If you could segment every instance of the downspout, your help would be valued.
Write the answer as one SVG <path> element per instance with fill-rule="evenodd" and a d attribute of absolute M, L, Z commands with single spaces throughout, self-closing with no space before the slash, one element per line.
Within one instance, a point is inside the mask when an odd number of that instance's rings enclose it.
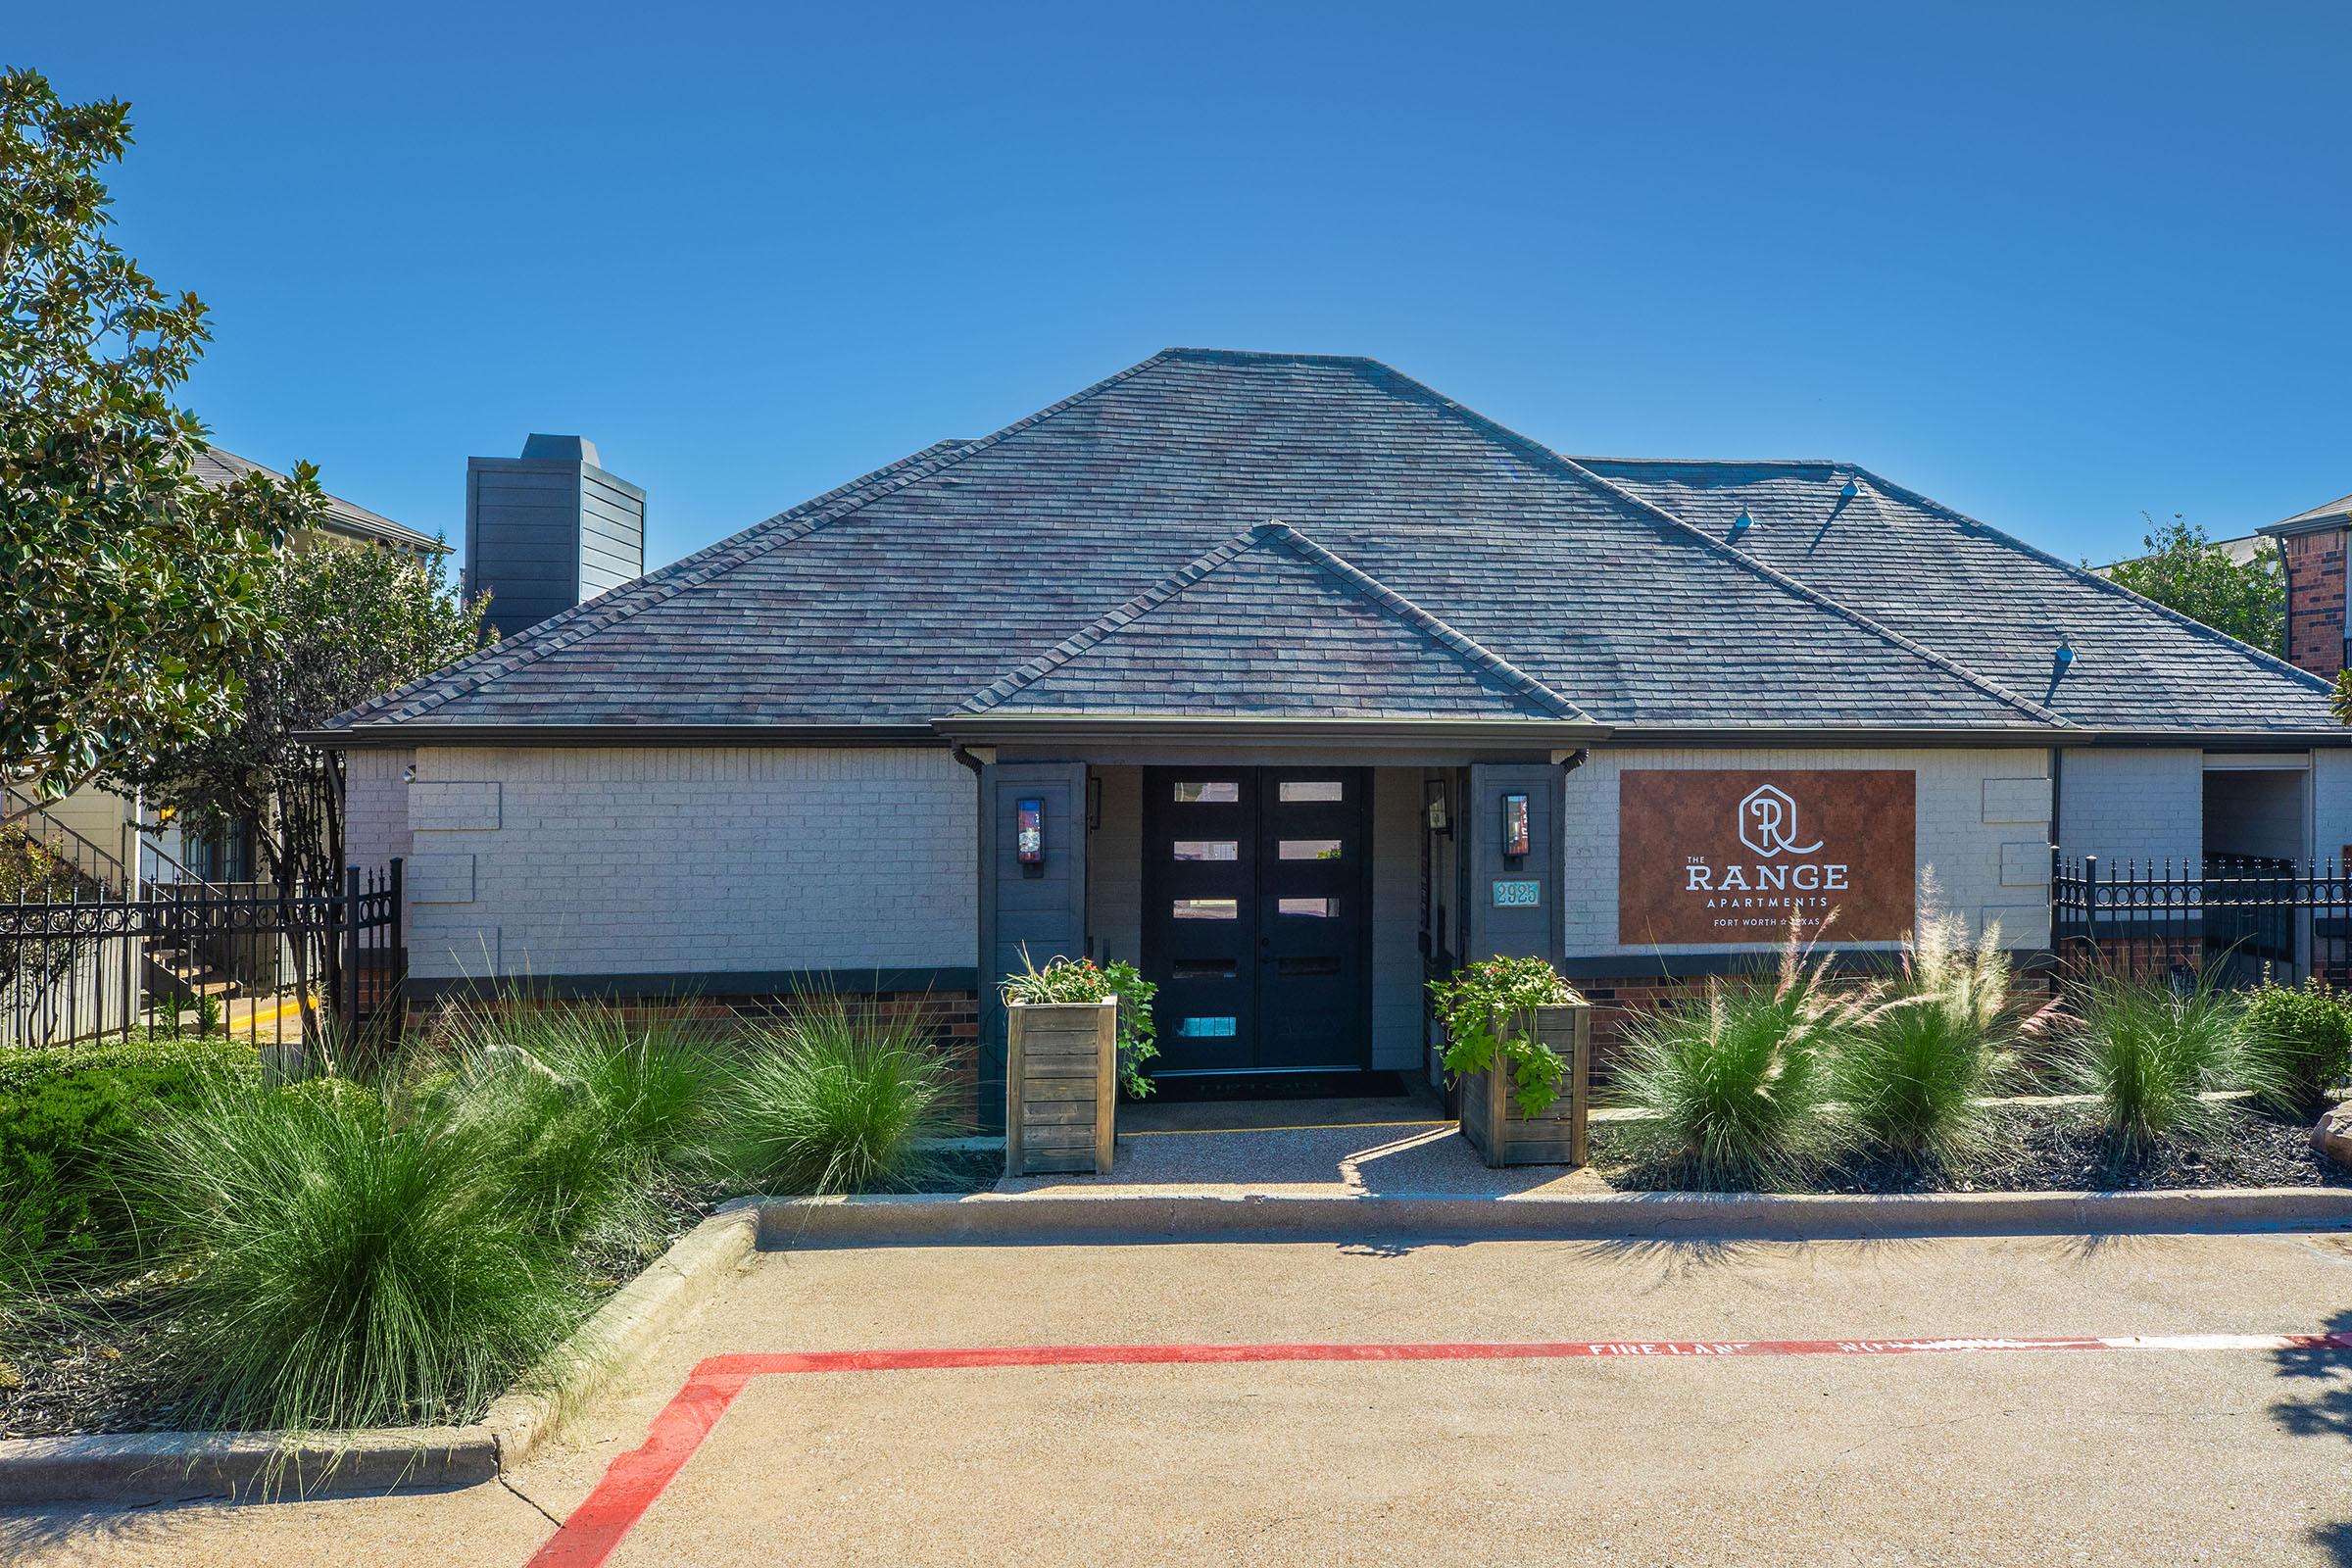
<path fill-rule="evenodd" d="M 986 790 L 985 763 L 959 743 L 951 743 L 951 754 L 955 760 L 971 771 L 974 780 L 975 882 L 975 1000 L 979 1030 L 975 1066 L 979 1128 L 985 1136 L 991 1124 L 990 1106 L 1002 1103 L 1003 1063 L 1000 1058 L 997 1071 L 999 1095 L 990 1095 L 992 994 L 987 968 L 994 943 L 993 866 L 986 852 L 989 842 L 987 827 L 990 808 Z"/>

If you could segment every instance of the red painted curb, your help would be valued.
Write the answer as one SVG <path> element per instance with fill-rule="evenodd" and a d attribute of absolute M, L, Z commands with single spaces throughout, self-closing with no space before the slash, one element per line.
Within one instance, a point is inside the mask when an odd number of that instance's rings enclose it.
<path fill-rule="evenodd" d="M 529 1561 L 527 1568 L 601 1568 L 708 1436 L 752 1378 L 770 1375 L 1071 1366 L 1609 1358 L 1943 1354 L 1972 1352 L 2141 1350 L 2215 1351 L 2352 1350 L 2352 1333 L 2290 1335 L 2186 1335 L 2123 1337 L 1752 1341 L 1054 1346 L 892 1349 L 720 1355 L 698 1363 L 678 1395 L 656 1416 L 644 1446 L 615 1459 L 596 1489 Z"/>

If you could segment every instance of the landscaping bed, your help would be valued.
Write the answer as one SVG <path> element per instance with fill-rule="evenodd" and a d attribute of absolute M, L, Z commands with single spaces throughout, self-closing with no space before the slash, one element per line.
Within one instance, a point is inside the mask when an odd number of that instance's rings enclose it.
<path fill-rule="evenodd" d="M 949 1091 L 944 1067 L 921 1031 L 852 1004 L 821 1004 L 739 1040 L 685 1036 L 591 1007 L 486 1010 L 363 1073 L 283 1082 L 217 1043 L 143 1042 L 0 1056 L 0 1134 L 20 1132 L 0 1169 L 0 1439 L 183 1431 L 303 1433 L 466 1424 L 561 1357 L 558 1348 L 599 1308 L 730 1197 L 747 1194 L 970 1192 L 994 1182 L 996 1157 L 940 1142 Z"/>
<path fill-rule="evenodd" d="M 1786 1190 L 1835 1194 L 2133 1191 L 2324 1187 L 2352 1188 L 2352 1172 L 2313 1152 L 2310 1125 L 2251 1110 L 2232 1117 L 2208 1139 L 2161 1141 L 2135 1152 L 2120 1148 L 2100 1124 L 2093 1106 L 2011 1104 L 1991 1108 L 1982 1148 L 1944 1160 L 1906 1160 L 1850 1151 L 1792 1173 Z M 1623 1124 L 1600 1124 L 1593 1129 L 1592 1170 L 1621 1192 L 1708 1191 L 1674 1160 L 1644 1146 L 1650 1141 Z"/>

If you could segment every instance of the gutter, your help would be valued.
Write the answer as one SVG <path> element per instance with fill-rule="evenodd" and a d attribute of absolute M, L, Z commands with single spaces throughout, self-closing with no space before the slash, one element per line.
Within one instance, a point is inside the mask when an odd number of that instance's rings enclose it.
<path fill-rule="evenodd" d="M 330 750 L 429 746 L 621 747 L 707 746 L 773 747 L 929 747 L 941 744 L 941 737 L 927 724 L 528 724 L 463 725 L 418 723 L 398 725 L 368 725 L 296 733 L 296 741 Z"/>
<path fill-rule="evenodd" d="M 1576 720 L 1162 718 L 1134 715 L 958 715 L 926 723 L 858 724 L 402 724 L 299 732 L 294 739 L 328 750 L 459 746 L 647 748 L 670 746 L 928 748 L 1076 741 L 1104 745 L 1213 741 L 1221 745 L 1311 743 L 1334 750 L 1370 749 L 1415 743 L 1569 749 L 1597 746 L 1832 748 L 2160 748 L 2216 751 L 2268 751 L 2352 747 L 2352 730 L 2105 730 L 2051 727 L 1823 729 L 1751 726 L 1618 726 Z"/>
<path fill-rule="evenodd" d="M 1099 746 L 1206 741 L 1230 746 L 1309 742 L 1332 750 L 1393 747 L 1399 744 L 1503 745 L 1526 748 L 1584 746 L 1611 735 L 1609 727 L 1594 721 L 1562 719 L 1288 718 L 1125 714 L 960 713 L 933 721 L 932 730 L 956 743 L 1027 744 L 1078 741 Z"/>

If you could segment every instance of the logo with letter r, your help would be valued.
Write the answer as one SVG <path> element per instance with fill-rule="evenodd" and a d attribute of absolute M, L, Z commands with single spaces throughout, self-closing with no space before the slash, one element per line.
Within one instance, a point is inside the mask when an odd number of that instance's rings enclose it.
<path fill-rule="evenodd" d="M 1811 854 L 1822 847 L 1819 840 L 1807 845 L 1796 844 L 1796 803 L 1788 794 L 1769 783 L 1752 791 L 1739 805 L 1739 830 L 1741 843 L 1760 856 Z"/>

